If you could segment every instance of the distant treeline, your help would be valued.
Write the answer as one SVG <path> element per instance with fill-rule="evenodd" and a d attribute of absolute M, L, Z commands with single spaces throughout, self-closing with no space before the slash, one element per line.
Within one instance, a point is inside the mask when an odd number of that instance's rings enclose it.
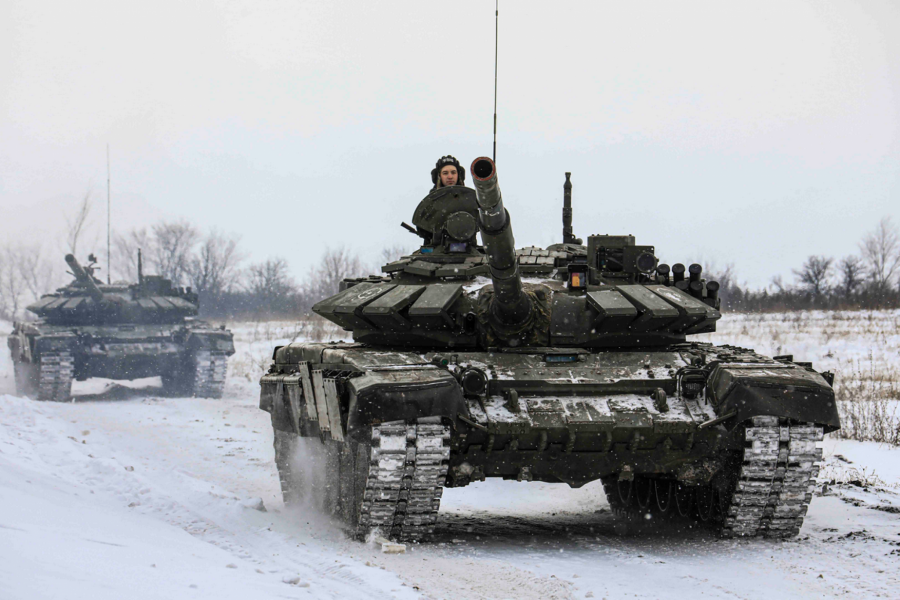
<path fill-rule="evenodd" d="M 874 230 L 865 235 L 859 244 L 859 253 L 838 259 L 821 255 L 810 255 L 801 267 L 793 270 L 794 283 L 786 283 L 779 277 L 774 278 L 768 287 L 754 290 L 738 283 L 733 266 L 708 274 L 709 279 L 719 280 L 723 309 L 729 311 L 754 312 L 772 312 L 813 309 L 876 309 L 900 307 L 900 236 L 896 225 L 888 218 L 883 218 Z"/>
<path fill-rule="evenodd" d="M 162 222 L 143 230 L 132 232 L 116 239 L 114 261 L 132 270 L 122 273 L 125 279 L 136 279 L 136 247 L 144 247 L 150 272 L 157 272 L 184 285 L 190 285 L 200 293 L 202 316 L 219 319 L 246 319 L 289 318 L 307 314 L 314 303 L 337 292 L 341 279 L 380 272 L 379 266 L 412 250 L 404 247 L 388 247 L 370 264 L 345 248 L 326 249 L 319 262 L 299 283 L 290 276 L 288 262 L 281 257 L 246 265 L 237 239 L 213 232 L 203 236 L 186 223 Z M 707 277 L 720 283 L 720 293 L 725 311 L 760 312 L 823 309 L 900 308 L 900 232 L 890 219 L 884 218 L 859 242 L 859 253 L 838 260 L 824 256 L 811 256 L 794 272 L 794 282 L 788 283 L 777 277 L 765 289 L 755 289 L 740 283 L 733 266 L 707 271 Z"/>
<path fill-rule="evenodd" d="M 292 277 L 287 259 L 273 257 L 260 262 L 248 263 L 238 236 L 215 231 L 203 232 L 193 224 L 183 221 L 161 221 L 151 226 L 112 236 L 112 281 L 137 282 L 138 249 L 142 252 L 143 274 L 157 274 L 171 280 L 176 287 L 189 287 L 200 295 L 202 317 L 226 320 L 292 318 L 307 314 L 315 301 L 337 293 L 341 279 L 377 272 L 381 263 L 393 261 L 412 249 L 399 246 L 384 248 L 376 264 L 366 264 L 344 247 L 326 249 L 319 263 L 299 282 Z M 24 308 L 39 297 L 71 281 L 71 275 L 66 274 L 63 253 L 74 253 L 83 264 L 87 264 L 87 250 L 80 250 L 79 238 L 86 212 L 86 201 L 70 224 L 65 247 L 52 250 L 38 245 L 0 246 L 0 318 L 7 320 L 31 318 Z M 97 277 L 105 280 L 106 255 L 99 252 Z"/>
<path fill-rule="evenodd" d="M 317 265 L 299 282 L 291 276 L 288 261 L 280 256 L 248 264 L 238 236 L 214 231 L 204 232 L 186 221 L 161 221 L 153 225 L 114 236 L 112 247 L 113 280 L 137 281 L 137 250 L 142 249 L 144 273 L 163 275 L 177 286 L 190 287 L 200 295 L 202 317 L 226 320 L 290 319 L 306 315 L 314 303 L 337 292 L 341 279 L 380 272 L 379 266 L 410 252 L 411 248 L 399 246 L 385 248 L 380 256 L 368 263 L 344 247 L 326 249 Z M 811 256 L 794 273 L 794 282 L 786 283 L 777 277 L 765 289 L 753 289 L 739 283 L 734 267 L 706 269 L 706 277 L 719 282 L 724 311 L 783 311 L 813 309 L 900 308 L 900 232 L 887 217 L 860 241 L 858 254 L 839 259 L 823 256 Z M 52 251 L 35 245 L 0 246 L 0 318 L 11 320 L 26 317 L 24 306 L 71 279 L 65 273 L 61 252 L 71 252 L 83 260 L 78 243 L 90 206 L 86 197 L 79 212 L 70 219 L 65 248 Z M 100 256 L 99 265 L 106 265 L 106 256 Z"/>

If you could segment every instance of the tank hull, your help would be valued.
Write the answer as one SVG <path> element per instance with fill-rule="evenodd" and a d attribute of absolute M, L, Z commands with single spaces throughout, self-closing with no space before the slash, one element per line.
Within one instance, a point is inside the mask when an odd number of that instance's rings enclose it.
<path fill-rule="evenodd" d="M 43 400 L 65 401 L 71 398 L 71 380 L 81 381 L 96 377 L 124 380 L 161 376 L 165 387 L 173 393 L 214 397 L 220 397 L 224 383 L 226 359 L 235 352 L 231 332 L 210 328 L 202 323 L 183 324 L 83 325 L 75 327 L 38 322 L 15 323 L 8 343 L 17 371 L 18 393 Z"/>
<path fill-rule="evenodd" d="M 806 365 L 766 358 L 744 349 L 688 343 L 653 350 L 591 351 L 568 348 L 534 348 L 485 351 L 415 353 L 351 344 L 295 344 L 277 349 L 272 371 L 262 378 L 261 408 L 271 413 L 273 428 L 283 437 L 308 437 L 338 452 L 362 453 L 379 465 L 373 440 L 395 435 L 408 440 L 405 457 L 416 456 L 416 448 L 441 449 L 440 473 L 429 486 L 425 505 L 438 507 L 441 487 L 458 487 L 490 477 L 564 483 L 574 488 L 599 478 L 607 488 L 611 503 L 626 512 L 641 512 L 641 504 L 631 500 L 631 485 L 641 490 L 645 501 L 658 487 L 662 498 L 682 489 L 695 498 L 715 499 L 722 534 L 757 535 L 797 530 L 803 515 L 795 515 L 782 527 L 734 527 L 747 520 L 750 508 L 740 510 L 741 486 L 758 488 L 756 478 L 770 468 L 795 476 L 797 487 L 782 507 L 770 488 L 762 502 L 773 504 L 768 512 L 803 511 L 819 455 L 814 441 L 840 425 L 829 380 Z M 357 518 L 368 506 L 343 498 L 361 536 L 368 531 Z M 402 526 L 392 532 L 399 537 L 423 537 L 419 528 L 406 536 Z M 387 489 L 393 479 L 405 481 L 402 473 L 384 476 Z M 416 442 L 419 429 L 431 436 L 427 442 Z M 748 466 L 758 455 L 762 465 Z M 728 525 L 728 507 L 735 512 Z"/>

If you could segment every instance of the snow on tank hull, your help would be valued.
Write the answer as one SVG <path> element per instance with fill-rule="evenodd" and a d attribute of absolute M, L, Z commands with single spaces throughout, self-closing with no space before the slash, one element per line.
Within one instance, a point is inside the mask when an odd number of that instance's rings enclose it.
<path fill-rule="evenodd" d="M 796 534 L 808 504 L 820 454 L 814 443 L 839 425 L 831 388 L 826 378 L 804 365 L 763 357 L 742 349 L 687 343 L 675 347 L 636 351 L 586 351 L 567 348 L 526 349 L 502 352 L 414 353 L 350 344 L 295 344 L 277 349 L 273 371 L 262 379 L 261 409 L 270 412 L 281 454 L 290 452 L 289 439 L 297 436 L 323 439 L 326 458 L 342 474 L 325 493 L 328 505 L 342 515 L 361 538 L 377 529 L 398 539 L 426 538 L 436 521 L 442 487 L 457 487 L 490 477 L 528 481 L 564 482 L 574 487 L 602 479 L 613 506 L 625 513 L 658 513 L 711 522 L 723 535 L 761 535 L 781 537 Z M 379 431 L 382 426 L 396 428 L 393 438 Z M 283 480 L 287 497 L 296 492 Z M 421 449 L 427 464 L 419 470 Z"/>
<path fill-rule="evenodd" d="M 17 322 L 8 342 L 16 370 L 17 391 L 22 395 L 41 400 L 66 401 L 70 399 L 72 381 L 99 377 L 122 380 L 161 376 L 165 390 L 171 394 L 206 397 L 221 397 L 224 387 L 227 357 L 234 353 L 232 334 L 196 321 L 189 325 L 155 324 L 84 325 L 69 327 L 38 322 Z"/>
<path fill-rule="evenodd" d="M 488 477 L 579 485 L 601 479 L 612 507 L 627 515 L 672 515 L 712 523 L 722 535 L 788 537 L 799 532 L 817 473 L 822 435 L 840 427 L 830 376 L 788 356 L 767 358 L 745 349 L 688 342 L 687 335 L 713 332 L 720 315 L 717 283 L 703 278 L 701 265 L 659 264 L 653 246 L 637 246 L 633 236 L 591 235 L 583 246 L 567 229 L 564 209 L 564 242 L 544 249 L 516 247 L 492 160 L 480 157 L 470 168 L 477 191 L 457 186 L 435 190 L 419 203 L 412 221 L 424 242 L 419 250 L 381 268 L 384 275 L 344 280 L 340 292 L 315 304 L 312 311 L 353 333 L 354 344 L 293 344 L 276 349 L 270 369 L 261 379 L 260 407 L 272 415 L 277 465 L 286 502 L 317 492 L 323 506 L 338 513 L 358 537 L 378 532 L 396 539 L 424 539 L 435 527 L 443 487 L 463 486 Z M 564 196 L 569 203 L 568 176 Z"/>
<path fill-rule="evenodd" d="M 104 284 L 94 276 L 94 259 L 84 268 L 72 254 L 65 257 L 75 280 L 53 293 L 44 295 L 27 309 L 39 317 L 37 321 L 16 323 L 8 341 L 15 369 L 17 393 L 40 400 L 66 401 L 71 398 L 72 379 L 83 380 L 95 377 L 127 380 L 160 375 L 169 394 L 219 398 L 224 391 L 227 357 L 234 353 L 232 333 L 224 328 L 215 328 L 194 318 L 199 309 L 198 296 L 189 289 L 173 287 L 170 280 L 157 276 L 144 276 L 138 254 L 138 284 Z"/>

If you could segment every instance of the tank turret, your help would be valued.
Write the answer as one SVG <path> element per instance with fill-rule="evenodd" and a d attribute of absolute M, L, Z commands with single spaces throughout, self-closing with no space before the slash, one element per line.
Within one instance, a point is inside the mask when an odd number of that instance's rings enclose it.
<path fill-rule="evenodd" d="M 199 308 L 198 295 L 187 288 L 174 287 L 169 279 L 156 275 L 144 276 L 140 254 L 138 258 L 138 284 L 121 283 L 105 284 L 94 276 L 94 255 L 89 255 L 89 265 L 84 266 L 71 254 L 66 254 L 65 259 L 75 280 L 53 293 L 44 295 L 36 302 L 28 306 L 27 310 L 51 323 L 63 325 L 107 324 L 118 323 L 122 324 L 179 323 L 197 314 Z"/>
<path fill-rule="evenodd" d="M 632 235 L 590 235 L 583 246 L 571 230 L 571 181 L 568 173 L 564 187 L 563 242 L 544 249 L 533 247 L 516 249 L 509 211 L 505 208 L 494 162 L 486 157 L 476 159 L 471 166 L 475 190 L 460 186 L 441 187 L 424 198 L 416 209 L 411 229 L 425 241 L 419 250 L 381 268 L 385 275 L 343 281 L 341 292 L 314 305 L 313 311 L 352 332 L 355 341 L 376 345 L 470 348 L 579 347 L 657 347 L 684 341 L 688 335 L 713 332 L 720 315 L 717 283 L 703 279 L 699 265 L 691 265 L 686 278 L 684 266 L 659 264 L 653 245 L 637 245 Z M 482 245 L 476 243 L 476 232 L 481 234 Z"/>

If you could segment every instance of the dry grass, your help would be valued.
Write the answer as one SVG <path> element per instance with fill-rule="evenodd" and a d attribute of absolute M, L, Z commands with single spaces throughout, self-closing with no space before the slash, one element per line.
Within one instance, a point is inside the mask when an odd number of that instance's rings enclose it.
<path fill-rule="evenodd" d="M 796 360 L 812 362 L 818 371 L 828 370 L 835 373 L 835 390 L 843 427 L 836 435 L 850 439 L 882 442 L 900 445 L 900 310 L 880 310 L 875 311 L 804 311 L 785 313 L 739 313 L 725 315 L 719 324 L 717 333 L 696 337 L 718 344 L 726 343 L 755 349 L 765 355 L 793 354 Z"/>
<path fill-rule="evenodd" d="M 865 363 L 857 361 L 843 370 L 840 378 L 835 380 L 835 391 L 841 418 L 842 428 L 836 435 L 843 438 L 861 441 L 872 441 L 900 445 L 900 387 L 896 368 L 877 368 L 871 358 Z"/>
<path fill-rule="evenodd" d="M 852 466 L 846 463 L 846 459 L 841 456 L 836 456 L 836 460 L 827 461 L 820 471 L 818 479 L 819 482 L 826 482 L 830 485 L 844 485 L 849 484 L 864 488 L 896 489 L 900 486 L 885 482 L 876 472 L 873 468 Z"/>
<path fill-rule="evenodd" d="M 728 314 L 720 321 L 717 333 L 695 337 L 700 340 L 752 348 L 765 355 L 793 354 L 796 360 L 813 362 L 816 370 L 835 372 L 835 390 L 843 427 L 836 435 L 843 438 L 900 445 L 900 311 L 804 311 L 791 313 Z M 348 339 L 349 334 L 330 322 L 315 315 L 294 321 L 258 321 L 232 324 L 238 353 L 228 362 L 231 374 L 254 381 L 269 368 L 274 347 L 297 341 L 326 341 Z"/>

